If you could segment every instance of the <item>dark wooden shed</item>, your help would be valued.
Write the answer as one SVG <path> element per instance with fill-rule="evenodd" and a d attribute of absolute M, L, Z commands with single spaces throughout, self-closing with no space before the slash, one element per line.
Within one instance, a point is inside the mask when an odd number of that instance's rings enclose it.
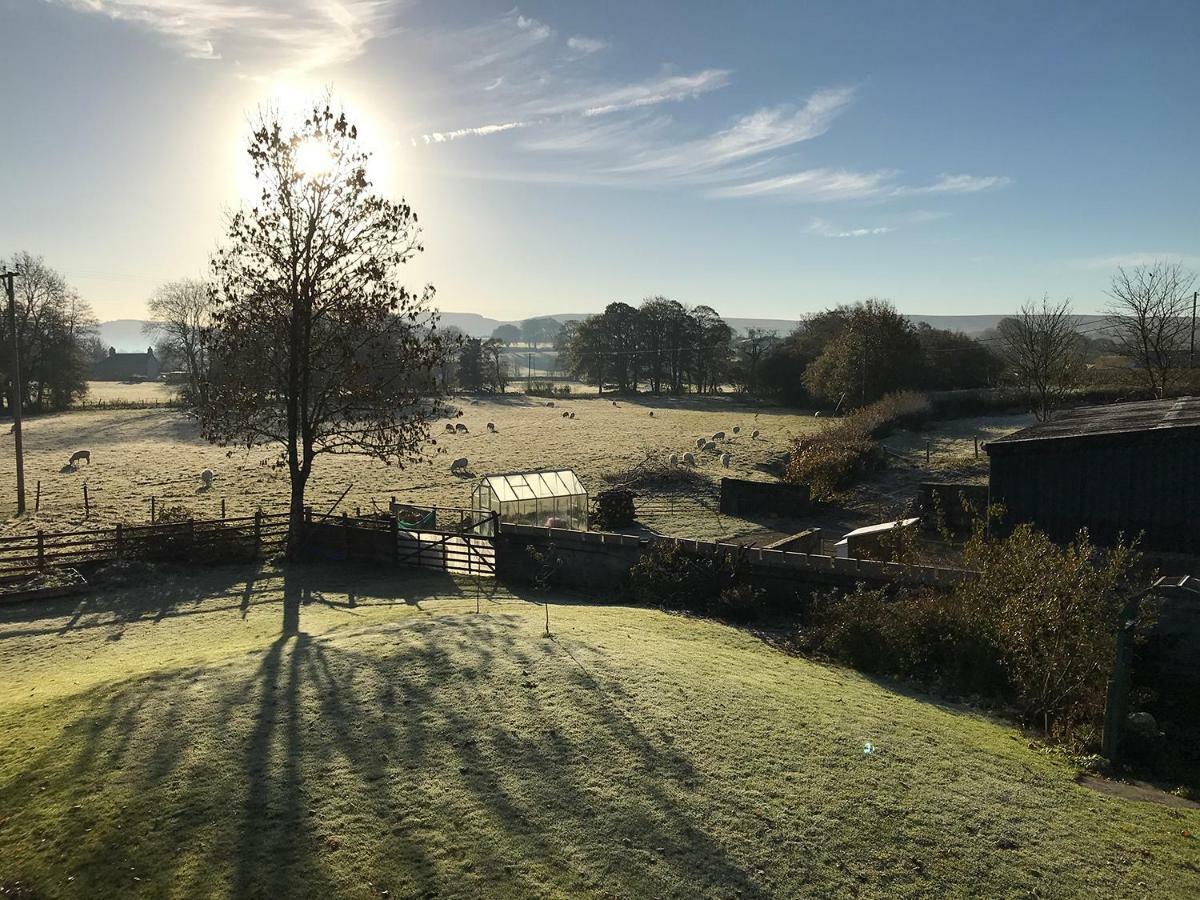
<path fill-rule="evenodd" d="M 1005 506 L 1005 524 L 1032 523 L 1056 540 L 1068 541 L 1084 526 L 1097 543 L 1114 543 L 1122 534 L 1128 540 L 1141 534 L 1142 549 L 1163 552 L 1200 553 L 1200 398 L 1190 397 L 1176 400 L 1139 402 L 1075 409 L 986 444 L 990 460 L 990 501 Z"/>

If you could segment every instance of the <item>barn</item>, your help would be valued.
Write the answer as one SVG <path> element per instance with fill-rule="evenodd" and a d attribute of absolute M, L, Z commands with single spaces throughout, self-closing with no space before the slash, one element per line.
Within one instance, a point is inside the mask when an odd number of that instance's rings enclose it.
<path fill-rule="evenodd" d="M 1188 397 L 1183 399 L 1126 403 L 1073 409 L 987 444 L 990 466 L 990 501 L 1004 506 L 1004 524 L 1031 523 L 1058 541 L 1068 541 L 1085 526 L 1096 543 L 1114 543 L 1121 535 L 1128 539 L 1141 535 L 1141 549 L 1162 552 L 1200 553 L 1200 528 L 1195 527 L 1200 509 L 1200 398 Z"/>

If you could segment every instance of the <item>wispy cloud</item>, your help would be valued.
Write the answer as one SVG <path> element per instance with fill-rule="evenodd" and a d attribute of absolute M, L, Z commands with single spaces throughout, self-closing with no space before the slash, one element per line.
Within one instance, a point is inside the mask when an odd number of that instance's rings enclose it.
<path fill-rule="evenodd" d="M 189 58 L 210 60 L 231 59 L 276 69 L 311 71 L 359 57 L 370 41 L 388 29 L 388 21 L 398 8 L 407 5 L 406 0 L 49 0 L 78 11 L 128 23 L 158 33 Z"/>
<path fill-rule="evenodd" d="M 814 218 L 807 229 L 810 233 L 829 238 L 853 238 L 882 235 L 895 231 L 895 227 L 886 225 L 881 226 L 844 229 L 839 228 L 820 218 Z"/>
<path fill-rule="evenodd" d="M 600 39 L 579 35 L 568 37 L 567 44 L 568 49 L 574 53 L 580 55 L 588 55 L 605 49 L 610 45 L 607 41 Z"/>
<path fill-rule="evenodd" d="M 421 135 L 421 141 L 425 144 L 444 143 L 470 136 L 486 136 L 527 127 L 529 123 L 518 121 L 465 128 L 444 132 L 433 132 Z M 412 142 L 416 144 L 416 138 Z"/>
<path fill-rule="evenodd" d="M 641 82 L 603 90 L 591 95 L 585 95 L 551 107 L 550 112 L 580 112 L 589 117 L 603 115 L 692 99 L 727 86 L 730 82 L 730 71 L 721 69 L 709 69 L 688 75 L 666 75 Z"/>
<path fill-rule="evenodd" d="M 1007 185 L 1011 180 L 1003 176 L 973 176 L 967 175 L 943 176 L 929 185 L 906 185 L 897 182 L 899 173 L 894 170 L 863 172 L 825 168 L 813 168 L 757 180 L 713 188 L 711 195 L 721 197 L 745 197 L 778 196 L 796 200 L 825 202 L 843 200 L 881 199 L 934 194 L 974 193 Z"/>

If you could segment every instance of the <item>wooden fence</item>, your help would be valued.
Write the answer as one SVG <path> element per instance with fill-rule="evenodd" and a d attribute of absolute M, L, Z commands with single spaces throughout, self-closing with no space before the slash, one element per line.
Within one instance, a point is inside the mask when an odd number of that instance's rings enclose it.
<path fill-rule="evenodd" d="M 281 549 L 287 541 L 288 513 L 269 514 L 259 511 L 255 515 L 221 520 L 193 520 L 145 525 L 118 524 L 112 527 L 72 532 L 44 532 L 0 538 L 0 575 L 29 574 L 50 568 L 111 561 L 122 558 L 212 556 L 215 562 L 233 552 L 238 556 L 256 555 L 266 550 Z"/>

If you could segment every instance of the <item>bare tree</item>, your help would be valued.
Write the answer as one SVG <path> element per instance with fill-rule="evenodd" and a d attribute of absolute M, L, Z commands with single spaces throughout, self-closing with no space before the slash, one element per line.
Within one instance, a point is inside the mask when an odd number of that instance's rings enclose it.
<path fill-rule="evenodd" d="M 190 395 L 198 402 L 202 402 L 202 392 L 208 380 L 209 368 L 208 338 L 216 305 L 215 296 L 206 282 L 193 279 L 185 279 L 166 283 L 159 287 L 148 301 L 148 308 L 152 318 L 144 327 L 145 332 L 160 337 L 166 349 L 180 358 L 186 368 Z"/>
<path fill-rule="evenodd" d="M 366 168 L 369 156 L 358 145 L 356 128 L 325 101 L 296 126 L 284 124 L 277 112 L 262 111 L 248 146 L 260 195 L 252 208 L 231 215 L 227 244 L 213 260 L 213 288 L 217 305 L 211 339 L 211 381 L 205 402 L 197 408 L 204 436 L 222 445 L 275 445 L 291 479 L 288 554 L 294 558 L 302 548 L 306 486 L 318 454 L 362 453 L 395 465 L 422 459 L 421 446 L 428 436 L 427 420 L 437 411 L 434 372 L 446 347 L 429 306 L 433 288 L 413 294 L 399 282 L 400 267 L 421 249 L 416 215 L 408 205 L 372 195 Z"/>
<path fill-rule="evenodd" d="M 1046 295 L 1039 304 L 1025 303 L 1017 316 L 1002 320 L 997 328 L 1003 356 L 1019 384 L 1031 397 L 1038 420 L 1046 420 L 1068 391 L 1079 383 L 1083 370 L 1083 362 L 1069 299 L 1053 304 Z"/>
<path fill-rule="evenodd" d="M 1190 295 L 1196 276 L 1178 265 L 1161 261 L 1153 264 L 1118 269 L 1107 292 L 1110 298 L 1108 317 L 1112 332 L 1122 352 L 1134 359 L 1150 390 L 1156 398 L 1163 398 L 1180 375 L 1190 336 Z"/>

